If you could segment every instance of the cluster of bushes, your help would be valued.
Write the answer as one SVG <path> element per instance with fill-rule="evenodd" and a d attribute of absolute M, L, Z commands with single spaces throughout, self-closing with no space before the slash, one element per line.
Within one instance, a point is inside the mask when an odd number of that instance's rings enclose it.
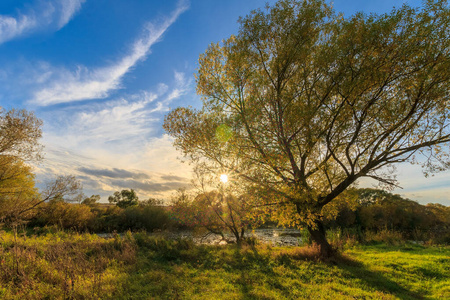
<path fill-rule="evenodd" d="M 62 229 L 66 229 L 99 233 L 108 232 L 124 232 L 129 230 L 134 231 L 144 230 L 150 231 L 166 229 L 175 226 L 174 222 L 169 218 L 166 207 L 159 205 L 153 201 L 143 201 L 127 207 L 122 207 L 112 204 L 105 204 L 84 202 L 80 204 L 74 204 L 65 202 L 61 200 L 53 200 L 43 204 L 37 209 L 36 213 L 28 222 L 28 227 L 56 227 Z"/>
<path fill-rule="evenodd" d="M 422 241 L 433 241 L 439 243 L 450 244 L 450 207 L 438 204 L 432 204 L 422 205 L 416 202 L 382 190 L 374 189 L 355 189 L 349 191 L 346 197 L 336 203 L 336 205 L 329 211 L 325 210 L 324 217 L 326 226 L 330 229 L 335 230 L 340 230 L 341 235 L 345 233 L 357 235 L 359 239 L 370 240 L 382 239 L 383 240 L 408 239 Z"/>

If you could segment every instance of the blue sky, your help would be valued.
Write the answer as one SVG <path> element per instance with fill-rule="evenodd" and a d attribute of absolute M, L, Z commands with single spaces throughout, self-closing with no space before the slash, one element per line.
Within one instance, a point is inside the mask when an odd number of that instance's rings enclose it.
<path fill-rule="evenodd" d="M 100 194 L 104 200 L 115 191 L 125 188 L 135 188 L 142 199 L 150 196 L 168 199 L 174 190 L 190 182 L 190 167 L 176 159 L 181 155 L 172 148 L 171 140 L 161 128 L 164 116 L 171 109 L 182 105 L 201 106 L 201 101 L 195 93 L 195 74 L 199 54 L 203 53 L 210 43 L 219 41 L 238 31 L 237 18 L 265 5 L 266 0 L 225 1 L 197 0 L 188 1 L 170 0 L 160 1 L 124 0 L 1 0 L 0 5 L 0 106 L 7 108 L 23 108 L 34 111 L 44 122 L 45 160 L 36 167 L 37 178 L 41 183 L 58 174 L 72 174 L 81 180 L 87 195 Z M 423 203 L 436 202 L 450 205 L 450 186 L 448 172 L 438 174 L 432 178 L 424 178 L 419 166 L 398 167 L 398 178 L 404 189 L 393 191 Z M 357 11 L 384 13 L 406 1 L 341 1 L 334 1 L 334 8 L 348 16 Z M 420 6 L 420 1 L 407 1 L 413 6 Z"/>

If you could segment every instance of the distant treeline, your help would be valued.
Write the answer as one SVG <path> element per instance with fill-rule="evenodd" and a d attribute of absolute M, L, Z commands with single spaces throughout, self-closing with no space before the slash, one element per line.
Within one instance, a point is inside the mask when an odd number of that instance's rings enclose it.
<path fill-rule="evenodd" d="M 416 202 L 382 190 L 372 189 L 351 189 L 342 199 L 323 209 L 323 218 L 325 226 L 329 229 L 337 230 L 344 234 L 351 234 L 363 240 L 366 232 L 377 233 L 384 231 L 398 232 L 405 239 L 420 240 L 425 241 L 432 240 L 436 242 L 450 244 L 450 207 L 439 204 L 431 204 L 423 205 Z M 37 231 L 50 228 L 73 230 L 84 232 L 101 233 L 133 231 L 175 230 L 191 226 L 184 223 L 171 206 L 163 206 L 158 200 L 135 201 L 124 205 L 124 200 L 113 201 L 109 204 L 98 203 L 99 196 L 93 196 L 86 199 L 79 204 L 75 204 L 56 199 L 46 202 L 39 206 L 25 224 L 29 229 L 33 228 Z"/>
<path fill-rule="evenodd" d="M 433 240 L 434 242 L 450 244 L 450 207 L 439 204 L 430 204 L 422 205 L 416 202 L 382 190 L 365 188 L 367 189 L 350 189 L 346 198 L 333 204 L 333 208 L 323 209 L 325 225 L 330 229 L 339 229 L 343 232 L 358 234 L 362 240 L 365 232 L 378 233 L 384 231 L 396 232 L 400 233 L 402 238 L 407 239 L 424 241 Z"/>
<path fill-rule="evenodd" d="M 74 204 L 56 200 L 42 204 L 37 210 L 36 214 L 27 222 L 27 227 L 37 229 L 47 227 L 62 229 L 74 230 L 84 232 L 101 233 L 133 231 L 138 231 L 143 230 L 150 231 L 174 228 L 177 224 L 169 218 L 167 208 L 152 200 L 141 201 L 129 206 L 121 207 L 120 204 L 107 204 L 83 202 L 80 204 Z"/>

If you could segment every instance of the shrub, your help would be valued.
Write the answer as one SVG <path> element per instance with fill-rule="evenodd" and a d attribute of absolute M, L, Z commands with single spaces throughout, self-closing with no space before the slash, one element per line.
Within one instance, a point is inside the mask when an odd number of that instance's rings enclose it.
<path fill-rule="evenodd" d="M 375 233 L 371 232 L 366 232 L 366 241 L 369 242 L 382 242 L 387 244 L 388 245 L 397 245 L 395 246 L 401 245 L 405 243 L 405 240 L 402 234 L 402 233 L 396 231 L 388 230 L 382 230 L 380 231 Z"/>
<path fill-rule="evenodd" d="M 153 231 L 159 229 L 165 229 L 171 226 L 172 223 L 163 207 L 159 206 L 148 205 L 136 206 L 128 207 L 122 211 L 122 229 L 131 230 L 135 231 L 138 230 L 142 230 Z"/>

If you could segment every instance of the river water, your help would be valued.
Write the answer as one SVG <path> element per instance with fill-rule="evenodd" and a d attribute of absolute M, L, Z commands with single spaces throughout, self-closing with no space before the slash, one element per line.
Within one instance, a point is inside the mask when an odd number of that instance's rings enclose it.
<path fill-rule="evenodd" d="M 270 244 L 274 246 L 295 246 L 302 245 L 302 235 L 300 231 L 296 229 L 286 228 L 266 228 L 262 229 L 261 228 L 245 232 L 245 237 L 254 237 L 260 242 Z M 217 245 L 226 244 L 227 242 L 223 240 L 220 235 L 203 233 L 197 233 L 187 230 L 182 231 L 173 231 L 149 233 L 150 235 L 159 236 L 171 239 L 177 239 L 181 238 L 192 239 L 195 243 L 202 244 L 208 244 Z M 111 238 L 114 234 L 106 233 L 99 233 L 98 236 L 105 238 Z M 232 234 L 225 234 L 225 238 L 229 241 L 234 241 L 235 239 Z"/>
<path fill-rule="evenodd" d="M 267 243 L 276 246 L 296 246 L 302 244 L 302 235 L 299 230 L 287 228 L 266 228 L 264 229 L 255 229 L 245 233 L 245 237 L 253 237 L 263 243 Z M 225 244 L 220 235 L 212 234 L 196 234 L 191 231 L 180 231 L 176 232 L 161 233 L 168 238 L 186 238 L 191 239 L 195 242 L 201 244 Z M 230 234 L 225 234 L 226 239 L 231 241 L 235 240 L 234 236 Z"/>

